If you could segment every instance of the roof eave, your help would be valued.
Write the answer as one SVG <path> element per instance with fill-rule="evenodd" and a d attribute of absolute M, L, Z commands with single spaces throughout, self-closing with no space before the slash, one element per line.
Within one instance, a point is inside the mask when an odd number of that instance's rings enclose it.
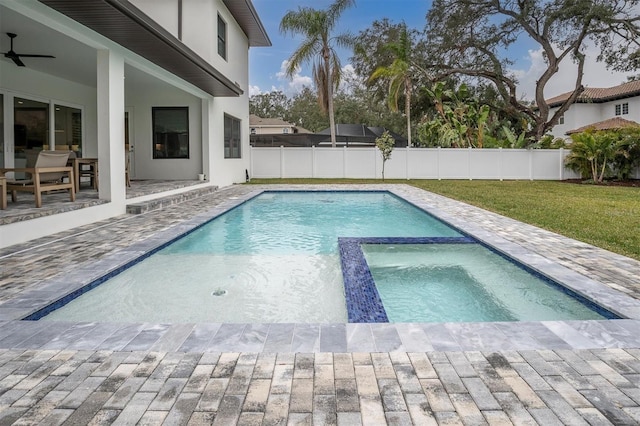
<path fill-rule="evenodd" d="M 104 36 L 199 88 L 212 96 L 240 96 L 244 91 L 170 33 L 127 0 L 39 0 L 40 2 Z"/>
<path fill-rule="evenodd" d="M 248 38 L 250 47 L 268 47 L 272 45 L 271 41 L 260 19 L 258 14 L 250 0 L 223 0 L 224 4 L 231 13 Z"/>

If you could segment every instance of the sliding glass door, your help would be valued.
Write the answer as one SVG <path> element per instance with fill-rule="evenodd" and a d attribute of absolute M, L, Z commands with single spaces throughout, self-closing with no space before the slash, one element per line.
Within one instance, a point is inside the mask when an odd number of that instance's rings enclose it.
<path fill-rule="evenodd" d="M 50 131 L 49 122 L 49 104 L 24 98 L 14 97 L 14 151 L 15 167 L 34 167 L 28 163 L 27 158 L 34 158 L 29 154 L 45 149 L 49 149 L 49 135 Z"/>

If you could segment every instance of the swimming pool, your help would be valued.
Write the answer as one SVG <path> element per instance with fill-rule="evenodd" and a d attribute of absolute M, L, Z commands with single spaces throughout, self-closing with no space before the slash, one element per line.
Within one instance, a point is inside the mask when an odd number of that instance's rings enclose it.
<path fill-rule="evenodd" d="M 112 278 L 43 318 L 47 320 L 147 322 L 299 322 L 311 323 L 346 322 L 349 317 L 345 296 L 338 243 L 338 237 L 382 237 L 467 238 L 459 232 L 418 208 L 387 192 L 266 192 L 228 212 Z"/>

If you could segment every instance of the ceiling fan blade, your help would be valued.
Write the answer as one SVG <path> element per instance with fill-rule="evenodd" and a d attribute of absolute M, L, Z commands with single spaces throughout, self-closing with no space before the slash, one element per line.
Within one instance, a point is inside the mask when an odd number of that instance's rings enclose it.
<path fill-rule="evenodd" d="M 17 54 L 18 57 L 22 57 L 41 58 L 55 58 L 55 56 L 49 55 L 31 54 Z"/>
<path fill-rule="evenodd" d="M 21 67 L 25 67 L 25 64 L 21 61 L 19 57 L 15 56 L 11 57 L 10 57 L 16 65 Z"/>

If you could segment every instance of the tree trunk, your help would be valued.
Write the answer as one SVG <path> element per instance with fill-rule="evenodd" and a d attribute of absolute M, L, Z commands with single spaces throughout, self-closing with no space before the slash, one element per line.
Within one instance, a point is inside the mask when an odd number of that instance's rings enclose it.
<path fill-rule="evenodd" d="M 411 140 L 411 120 L 410 116 L 411 100 L 411 81 L 405 81 L 405 110 L 407 125 L 407 133 L 408 145 L 410 148 L 412 143 Z"/>
<path fill-rule="evenodd" d="M 334 113 L 333 96 L 333 84 L 329 59 L 329 55 L 325 48 L 324 58 L 324 62 L 326 74 L 327 84 L 327 92 L 328 112 L 330 124 L 331 145 L 334 149 L 336 146 L 336 129 Z"/>

